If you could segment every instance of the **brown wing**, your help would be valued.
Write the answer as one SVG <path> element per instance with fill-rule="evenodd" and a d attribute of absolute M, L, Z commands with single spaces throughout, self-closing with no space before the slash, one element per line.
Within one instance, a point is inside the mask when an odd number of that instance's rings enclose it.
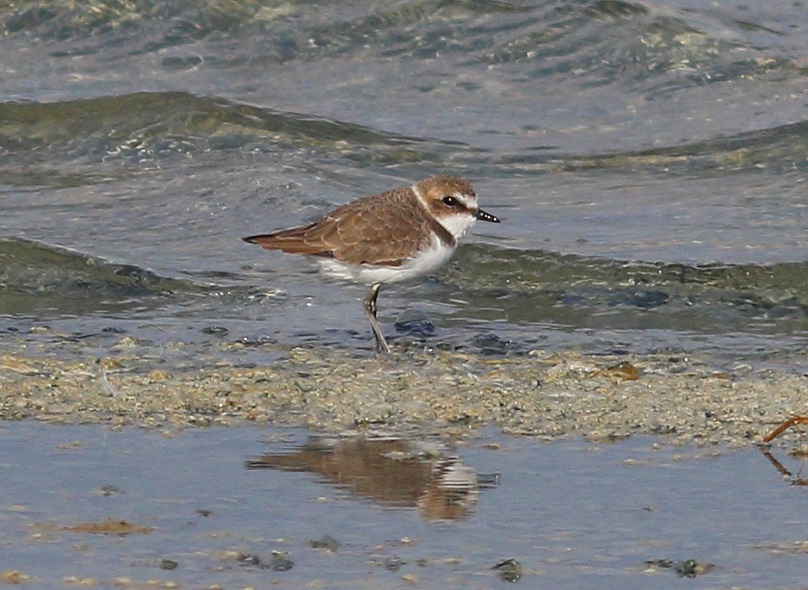
<path fill-rule="evenodd" d="M 270 234 L 253 236 L 244 239 L 268 249 L 277 249 L 287 252 L 331 257 L 349 264 L 400 265 L 431 240 L 431 230 L 437 232 L 441 240 L 448 244 L 454 245 L 454 237 L 428 213 L 414 194 L 409 189 L 398 189 L 352 202 L 333 211 L 311 225 L 281 231 Z"/>

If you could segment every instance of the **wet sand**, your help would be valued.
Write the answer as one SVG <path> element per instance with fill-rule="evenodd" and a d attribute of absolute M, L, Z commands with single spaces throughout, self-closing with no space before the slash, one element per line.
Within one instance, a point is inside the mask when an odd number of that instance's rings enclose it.
<path fill-rule="evenodd" d="M 265 366 L 239 367 L 223 363 L 211 367 L 168 366 L 138 352 L 137 347 L 122 347 L 119 355 L 81 360 L 69 360 L 10 354 L 0 355 L 0 419 L 15 420 L 30 418 L 53 423 L 97 423 L 178 428 L 196 426 L 265 423 L 307 427 L 327 431 L 381 427 L 404 431 L 415 429 L 458 436 L 491 424 L 507 433 L 552 439 L 568 435 L 582 435 L 591 441 L 608 441 L 639 434 L 665 435 L 671 442 L 740 446 L 760 442 L 761 438 L 789 416 L 806 413 L 808 377 L 785 370 L 757 370 L 741 364 L 729 372 L 715 368 L 705 361 L 681 356 L 586 356 L 537 350 L 520 357 L 491 358 L 451 352 L 397 349 L 388 357 L 376 357 L 364 351 L 349 351 L 317 348 L 278 350 L 267 344 L 267 358 L 278 358 Z"/>

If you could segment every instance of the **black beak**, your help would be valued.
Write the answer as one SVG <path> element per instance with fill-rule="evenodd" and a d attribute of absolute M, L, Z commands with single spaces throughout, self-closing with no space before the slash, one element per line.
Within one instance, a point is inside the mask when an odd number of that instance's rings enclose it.
<path fill-rule="evenodd" d="M 493 215 L 481 209 L 477 209 L 476 215 L 475 216 L 478 220 L 496 223 L 500 223 L 500 219 Z"/>

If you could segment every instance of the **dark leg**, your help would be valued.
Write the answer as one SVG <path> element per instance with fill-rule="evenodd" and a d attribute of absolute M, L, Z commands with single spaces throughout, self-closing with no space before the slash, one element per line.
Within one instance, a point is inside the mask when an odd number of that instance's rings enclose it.
<path fill-rule="evenodd" d="M 376 303 L 381 284 L 377 283 L 372 286 L 370 291 L 363 304 L 365 312 L 370 322 L 376 341 L 376 350 L 380 353 L 389 353 L 390 351 L 376 318 L 377 308 Z"/>

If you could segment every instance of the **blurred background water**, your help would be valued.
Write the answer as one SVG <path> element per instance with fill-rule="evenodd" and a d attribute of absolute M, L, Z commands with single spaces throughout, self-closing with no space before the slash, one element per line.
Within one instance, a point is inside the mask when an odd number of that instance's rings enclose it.
<path fill-rule="evenodd" d="M 239 340 L 371 348 L 371 337 L 359 305 L 364 286 L 335 287 L 317 275 L 314 263 L 242 244 L 239 237 L 311 221 L 335 205 L 442 172 L 472 180 L 485 208 L 504 219 L 502 225 L 479 224 L 451 263 L 431 279 L 388 288 L 380 298 L 380 316 L 388 334 L 401 313 L 415 307 L 435 322 L 434 345 L 513 355 L 534 348 L 713 354 L 733 362 L 803 362 L 808 330 L 808 116 L 808 14 L 801 2 L 589 1 L 253 1 L 54 0 L 0 2 L 0 333 L 5 342 L 47 343 L 53 331 L 111 346 L 126 333 L 147 344 L 183 340 L 200 347 Z"/>

